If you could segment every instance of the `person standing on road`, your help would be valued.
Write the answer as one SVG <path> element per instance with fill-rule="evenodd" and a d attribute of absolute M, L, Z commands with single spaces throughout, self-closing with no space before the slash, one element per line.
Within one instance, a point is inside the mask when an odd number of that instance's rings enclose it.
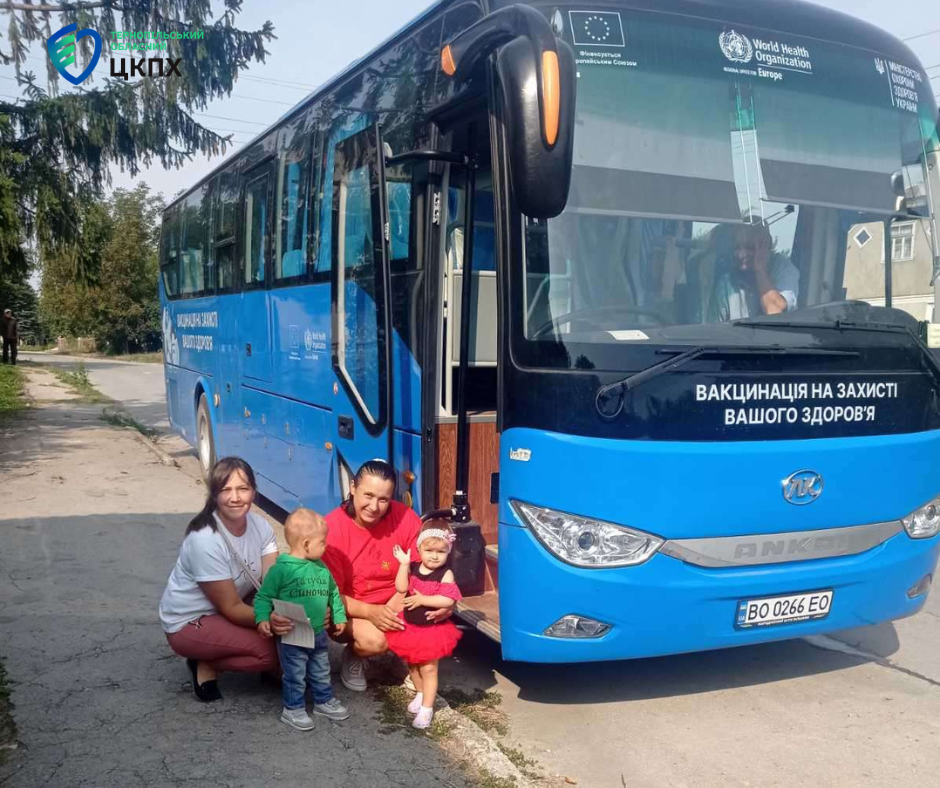
<path fill-rule="evenodd" d="M 2 360 L 4 364 L 10 363 L 15 365 L 18 351 L 18 320 L 13 314 L 11 309 L 7 308 L 4 311 L 0 325 L 0 334 L 2 334 L 3 349 L 2 350 Z"/>
<path fill-rule="evenodd" d="M 333 630 L 330 635 L 336 640 L 347 643 L 342 662 L 341 681 L 351 691 L 363 691 L 367 688 L 364 659 L 385 653 L 388 649 L 387 632 L 405 629 L 398 615 L 402 610 L 404 595 L 396 592 L 395 581 L 399 563 L 392 552 L 397 544 L 417 555 L 416 539 L 422 527 L 419 516 L 406 505 L 393 500 L 396 483 L 395 471 L 385 460 L 371 460 L 361 467 L 350 484 L 350 493 L 345 503 L 326 516 L 329 529 L 326 551 L 322 559 L 330 570 L 344 599 L 348 621 L 346 632 L 341 636 Z M 429 621 L 440 621 L 451 615 L 451 610 L 435 610 L 426 614 Z"/>
<path fill-rule="evenodd" d="M 326 609 L 332 609 L 331 619 L 338 635 L 345 630 L 346 615 L 336 583 L 320 559 L 326 548 L 328 525 L 320 515 L 306 508 L 297 508 L 285 521 L 284 530 L 289 552 L 281 555 L 266 576 L 253 602 L 258 632 L 265 638 L 272 638 L 270 617 L 278 600 L 301 605 L 310 628 L 305 635 L 313 634 L 313 641 L 282 638 L 278 645 L 282 672 L 282 689 L 283 709 L 280 720 L 299 730 L 307 731 L 314 727 L 314 721 L 306 711 L 305 688 L 313 697 L 313 713 L 339 721 L 349 718 L 349 711 L 335 696 L 330 682 L 329 639 L 325 626 Z M 302 624 L 295 634 L 305 632 Z"/>
<path fill-rule="evenodd" d="M 390 648 L 407 662 L 410 676 L 416 689 L 416 695 L 407 710 L 416 715 L 412 726 L 418 729 L 425 729 L 431 726 L 438 685 L 438 663 L 441 658 L 450 656 L 462 634 L 451 621 L 429 622 L 425 616 L 430 610 L 451 610 L 462 597 L 449 564 L 450 551 L 456 536 L 447 522 L 431 520 L 424 525 L 417 539 L 418 560 L 412 562 L 412 551 L 404 551 L 396 545 L 394 555 L 399 564 L 396 580 L 396 591 L 407 595 L 403 602 L 404 610 L 400 617 L 406 625 L 404 631 L 389 631 L 386 636 Z"/>
<path fill-rule="evenodd" d="M 217 680 L 221 672 L 278 672 L 278 658 L 275 640 L 262 637 L 257 631 L 251 599 L 265 575 L 277 560 L 278 550 L 273 530 L 268 522 L 250 510 L 256 495 L 255 477 L 250 466 L 240 458 L 228 457 L 218 460 L 210 474 L 208 498 L 203 509 L 189 524 L 178 559 L 170 575 L 159 606 L 159 615 L 168 643 L 177 654 L 185 658 L 192 677 L 193 691 L 199 701 L 208 702 L 222 699 Z M 290 619 L 272 613 L 270 617 L 271 630 L 278 635 L 286 634 L 294 627 Z"/>

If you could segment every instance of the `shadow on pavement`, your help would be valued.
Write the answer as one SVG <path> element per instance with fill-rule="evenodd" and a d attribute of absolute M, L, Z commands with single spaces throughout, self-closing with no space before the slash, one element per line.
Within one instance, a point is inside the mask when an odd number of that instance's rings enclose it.
<path fill-rule="evenodd" d="M 644 659 L 578 664 L 535 664 L 504 661 L 497 644 L 475 631 L 467 630 L 451 664 L 442 665 L 442 683 L 487 689 L 495 689 L 497 672 L 519 687 L 518 696 L 521 700 L 552 705 L 583 704 L 601 704 L 691 695 L 765 684 L 843 670 L 871 661 L 861 657 L 817 648 L 802 640 L 792 640 L 754 646 Z M 898 650 L 898 638 L 893 624 L 880 626 L 884 646 Z"/>
<path fill-rule="evenodd" d="M 315 730 L 305 735 L 280 724 L 281 692 L 260 683 L 257 676 L 225 674 L 220 683 L 225 700 L 204 706 L 193 699 L 184 662 L 168 648 L 156 611 L 167 576 L 175 562 L 190 513 L 137 512 L 115 514 L 0 519 L 4 581 L 0 588 L 0 626 L 4 632 L 2 650 L 13 694 L 14 714 L 23 746 L 0 766 L 0 783 L 25 788 L 90 785 L 99 788 L 186 785 L 244 787 L 273 784 L 325 788 L 371 788 L 402 785 L 411 788 L 463 788 L 465 779 L 442 759 L 433 740 L 393 733 L 376 717 L 377 707 L 368 693 L 349 693 L 334 679 L 336 694 L 351 707 L 351 719 L 337 724 L 318 717 Z"/>

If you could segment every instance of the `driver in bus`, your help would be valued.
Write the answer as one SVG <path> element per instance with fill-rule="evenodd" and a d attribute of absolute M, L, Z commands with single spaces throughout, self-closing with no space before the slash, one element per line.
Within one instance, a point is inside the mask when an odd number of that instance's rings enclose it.
<path fill-rule="evenodd" d="M 743 224 L 720 225 L 713 231 L 719 244 L 719 259 L 715 269 L 714 285 L 709 299 L 706 322 L 724 322 L 763 315 L 779 314 L 796 308 L 799 285 L 799 272 L 786 254 L 776 251 L 768 226 L 756 218 Z"/>

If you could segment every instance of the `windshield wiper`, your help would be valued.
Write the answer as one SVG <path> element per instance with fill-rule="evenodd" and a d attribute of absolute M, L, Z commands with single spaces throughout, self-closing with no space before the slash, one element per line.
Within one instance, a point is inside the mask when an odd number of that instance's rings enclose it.
<path fill-rule="evenodd" d="M 616 382 L 605 385 L 598 390 L 595 399 L 595 406 L 599 414 L 606 419 L 613 419 L 619 416 L 630 391 L 652 379 L 674 370 L 690 361 L 703 356 L 716 356 L 720 357 L 789 355 L 820 356 L 843 358 L 859 357 L 859 352 L 812 348 L 800 348 L 777 346 L 700 346 L 691 348 L 683 352 L 659 349 L 658 353 L 676 353 L 673 357 L 642 370 Z M 602 401 L 609 405 L 608 395 L 619 389 L 620 394 L 615 413 L 603 406 Z"/>
<path fill-rule="evenodd" d="M 730 322 L 735 326 L 766 328 L 791 328 L 836 330 L 867 331 L 883 333 L 894 333 L 905 334 L 911 338 L 920 351 L 921 358 L 926 365 L 940 387 L 940 363 L 918 333 L 911 326 L 893 323 L 844 321 L 840 320 L 815 322 L 811 321 L 759 320 L 742 319 Z"/>

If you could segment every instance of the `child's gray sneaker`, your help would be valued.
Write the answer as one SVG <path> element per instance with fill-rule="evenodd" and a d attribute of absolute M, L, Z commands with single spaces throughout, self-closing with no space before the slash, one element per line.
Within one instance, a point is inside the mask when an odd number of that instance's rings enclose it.
<path fill-rule="evenodd" d="M 325 716 L 332 720 L 339 721 L 346 720 L 350 716 L 347 708 L 335 697 L 324 703 L 318 704 L 314 704 L 313 708 L 314 714 Z"/>
<path fill-rule="evenodd" d="M 365 661 L 354 654 L 351 644 L 347 645 L 344 650 L 341 667 L 341 682 L 348 690 L 360 692 L 367 690 L 367 684 L 365 674 Z"/>
<path fill-rule="evenodd" d="M 298 730 L 305 731 L 309 731 L 315 727 L 315 723 L 304 708 L 292 709 L 284 708 L 280 717 L 281 721 Z"/>

